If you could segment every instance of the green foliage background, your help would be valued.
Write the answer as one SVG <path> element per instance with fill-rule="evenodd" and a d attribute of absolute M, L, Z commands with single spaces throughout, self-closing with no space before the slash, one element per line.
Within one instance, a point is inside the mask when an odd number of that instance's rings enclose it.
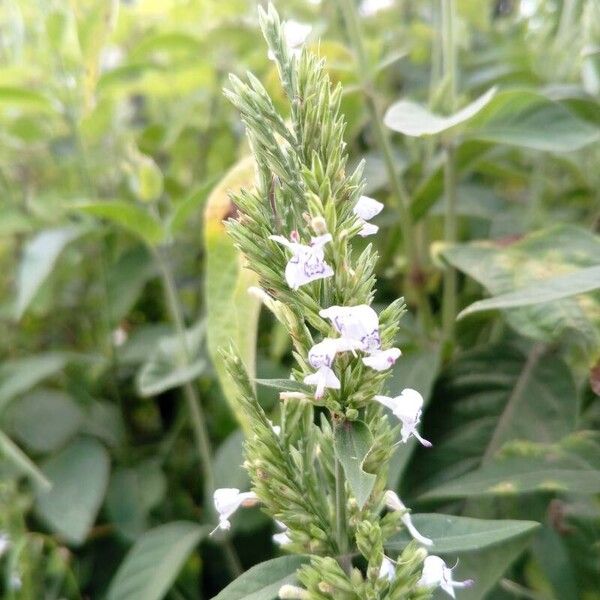
<path fill-rule="evenodd" d="M 0 357 L 0 527 L 13 541 L 0 570 L 2 598 L 209 599 L 234 579 L 236 552 L 244 569 L 271 558 L 275 561 L 219 596 L 220 600 L 248 597 L 268 600 L 301 563 L 302 557 L 281 557 L 271 541 L 272 523 L 256 509 L 237 515 L 228 546 L 206 539 L 216 519 L 206 493 L 215 487 L 247 487 L 241 449 L 245 417 L 233 403 L 233 392 L 217 350 L 233 339 L 249 369 L 260 379 L 286 379 L 290 368 L 290 340 L 246 291 L 253 281 L 224 232 L 222 219 L 235 214 L 227 193 L 252 184 L 253 169 L 239 116 L 222 94 L 230 73 L 255 72 L 283 110 L 283 96 L 258 28 L 255 3 L 244 0 L 6 0 L 0 7 Z M 367 192 L 387 204 L 379 224 L 378 303 L 405 296 L 409 306 L 398 341 L 404 355 L 395 366 L 393 392 L 408 386 L 420 390 L 428 401 L 422 434 L 435 443 L 431 451 L 405 447 L 395 456 L 389 482 L 415 512 L 456 514 L 448 529 L 433 516 L 414 517 L 423 533 L 443 540 L 449 558 L 461 557 L 458 571 L 482 584 L 460 598 L 567 600 L 600 598 L 600 402 L 600 9 L 596 0 L 457 0 L 458 90 L 455 107 L 448 106 L 449 82 L 443 75 L 439 1 L 399 0 L 360 19 L 367 71 L 356 59 L 356 41 L 345 29 L 338 2 L 276 1 L 280 15 L 313 25 L 308 42 L 326 58 L 332 79 L 344 84 L 342 107 L 348 122 L 345 138 L 354 161 L 366 158 Z M 458 271 L 456 326 L 451 341 L 443 327 L 443 274 L 451 266 Z M 444 175 L 448 146 L 454 150 L 457 238 L 448 233 L 444 197 L 450 192 Z M 536 520 L 542 527 L 497 536 L 485 520 L 476 525 L 459 518 Z M 258 397 L 266 411 L 278 414 L 275 389 L 262 385 Z M 414 235 L 409 241 L 395 182 L 401 180 Z M 208 439 L 201 438 L 192 406 L 200 401 Z M 484 106 L 469 105 L 494 86 L 497 90 Z M 198 447 L 210 443 L 210 465 L 199 459 Z M 438 118 L 468 106 L 473 110 L 455 119 Z M 381 130 L 392 153 L 382 154 Z M 15 572 L 23 581 L 19 590 L 10 581 Z M 455 526 L 460 542 L 449 543 Z"/>

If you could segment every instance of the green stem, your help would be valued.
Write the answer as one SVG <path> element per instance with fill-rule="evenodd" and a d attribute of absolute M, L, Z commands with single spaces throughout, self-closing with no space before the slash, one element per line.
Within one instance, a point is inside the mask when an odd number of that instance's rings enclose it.
<path fill-rule="evenodd" d="M 215 475 L 212 460 L 212 453 L 206 421 L 200 400 L 193 385 L 188 381 L 183 386 L 184 397 L 194 433 L 197 450 L 205 482 L 206 498 L 208 502 L 215 488 Z M 185 324 L 172 273 L 167 263 L 159 249 L 152 249 L 156 261 L 159 268 L 169 315 L 175 327 L 176 331 L 186 363 L 190 362 L 191 358 L 186 339 Z M 243 570 L 232 543 L 228 538 L 221 542 L 226 560 L 230 570 L 237 578 Z"/>
<path fill-rule="evenodd" d="M 455 0 L 441 0 L 443 60 L 444 75 L 449 87 L 447 110 L 452 113 L 456 109 L 457 69 L 455 34 L 456 10 Z M 445 154 L 444 180 L 445 196 L 444 241 L 448 244 L 455 244 L 457 237 L 457 219 L 456 214 L 457 192 L 457 179 L 455 149 L 454 140 L 447 140 Z M 448 266 L 444 273 L 442 307 L 442 324 L 444 341 L 451 347 L 454 342 L 454 332 L 457 309 L 457 274 L 454 268 Z"/>
<path fill-rule="evenodd" d="M 349 573 L 352 565 L 348 559 L 348 548 L 349 550 L 348 540 L 346 506 L 345 475 L 341 463 L 336 456 L 335 463 L 335 503 L 336 533 L 340 564 L 345 571 Z"/>

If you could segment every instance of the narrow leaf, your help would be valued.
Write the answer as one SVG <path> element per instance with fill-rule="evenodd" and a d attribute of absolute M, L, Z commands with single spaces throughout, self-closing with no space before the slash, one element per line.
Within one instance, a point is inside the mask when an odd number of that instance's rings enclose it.
<path fill-rule="evenodd" d="M 441 133 L 469 120 L 486 106 L 494 96 L 496 92 L 496 88 L 492 88 L 461 110 L 451 116 L 442 116 L 431 112 L 425 107 L 419 104 L 405 100 L 400 101 L 392 105 L 385 114 L 384 121 L 389 128 L 405 135 L 417 137 Z"/>
<path fill-rule="evenodd" d="M 145 533 L 133 546 L 120 566 L 108 590 L 107 600 L 159 600 L 166 595 L 193 549 L 206 534 L 209 528 L 185 521 L 178 521 L 159 526 Z"/>
<path fill-rule="evenodd" d="M 277 600 L 279 589 L 284 585 L 296 583 L 296 571 L 303 565 L 309 563 L 309 557 L 300 555 L 292 555 L 277 558 L 258 564 L 247 571 L 211 600 Z"/>
<path fill-rule="evenodd" d="M 278 390 L 290 392 L 297 392 L 306 394 L 308 396 L 312 396 L 314 393 L 314 389 L 304 383 L 289 379 L 255 379 L 256 383 L 262 386 L 274 388 Z"/>
<path fill-rule="evenodd" d="M 470 314 L 488 310 L 505 309 L 533 305 L 557 300 L 593 291 L 600 288 L 600 266 L 596 266 L 577 270 L 568 274 L 547 279 L 530 286 L 524 287 L 518 290 L 476 302 L 460 312 L 457 318 L 460 319 Z"/>

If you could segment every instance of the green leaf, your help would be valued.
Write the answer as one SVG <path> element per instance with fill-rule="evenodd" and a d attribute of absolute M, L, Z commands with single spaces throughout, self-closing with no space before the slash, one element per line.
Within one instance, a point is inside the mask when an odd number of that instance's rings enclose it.
<path fill-rule="evenodd" d="M 46 96 L 37 91 L 22 87 L 8 86 L 0 86 L 0 109 L 18 110 L 24 112 L 34 112 L 43 113 L 56 112 L 54 105 Z"/>
<path fill-rule="evenodd" d="M 149 511 L 163 499 L 167 487 L 165 476 L 157 463 L 153 461 L 147 461 L 132 468 L 120 468 L 112 473 L 107 493 L 106 506 L 109 516 L 120 534 L 127 539 L 134 540 L 146 530 Z"/>
<path fill-rule="evenodd" d="M 182 343 L 177 334 L 166 336 L 159 340 L 156 348 L 140 369 L 136 378 L 137 391 L 144 397 L 157 395 L 169 389 L 175 388 L 195 379 L 207 369 L 207 363 L 204 357 L 199 354 L 205 335 L 205 324 L 203 319 L 186 332 L 186 349 L 182 348 Z"/>
<path fill-rule="evenodd" d="M 280 557 L 258 564 L 247 571 L 218 594 L 211 600 L 277 600 L 279 589 L 286 584 L 292 585 L 296 583 L 295 573 L 300 567 L 309 562 L 309 557 L 300 555 L 293 555 Z"/>
<path fill-rule="evenodd" d="M 419 532 L 433 541 L 432 552 L 436 554 L 442 554 L 472 552 L 478 552 L 490 546 L 495 546 L 513 538 L 531 534 L 539 527 L 538 523 L 531 521 L 507 520 L 488 520 L 441 514 L 432 513 L 428 514 L 412 514 L 412 521 Z M 400 552 L 412 539 L 405 530 L 393 537 L 385 543 L 386 549 Z"/>
<path fill-rule="evenodd" d="M 243 451 L 244 435 L 242 430 L 238 429 L 232 433 L 221 443 L 216 452 L 214 458 L 215 488 L 228 487 L 232 487 L 240 489 L 248 489 L 249 485 L 249 479 L 247 471 L 242 466 L 244 460 Z"/>
<path fill-rule="evenodd" d="M 106 200 L 104 201 L 90 201 L 80 202 L 70 205 L 70 208 L 105 219 L 125 229 L 150 246 L 154 246 L 163 242 L 166 236 L 162 223 L 145 208 L 130 202 L 115 200 Z"/>
<path fill-rule="evenodd" d="M 5 414 L 4 419 L 11 434 L 27 446 L 31 450 L 37 452 L 48 452 L 60 448 L 77 432 L 83 420 L 82 411 L 70 396 L 60 391 L 47 389 L 37 390 L 11 403 Z"/>
<path fill-rule="evenodd" d="M 304 383 L 289 379 L 256 379 L 255 382 L 259 385 L 276 389 L 282 391 L 303 393 L 310 397 L 314 396 L 314 388 L 305 384 Z"/>
<path fill-rule="evenodd" d="M 208 198 L 204 218 L 204 238 L 206 254 L 206 279 L 205 286 L 207 314 L 207 335 L 208 349 L 222 388 L 232 410 L 244 428 L 248 427 L 247 418 L 240 410 L 236 397 L 235 385 L 226 370 L 219 350 L 233 344 L 242 360 L 251 379 L 253 379 L 256 371 L 256 341 L 260 301 L 247 293 L 249 287 L 257 284 L 257 275 L 243 266 L 243 259 L 227 234 L 223 222 L 233 210 L 229 194 L 243 187 L 252 188 L 254 179 L 254 163 L 252 159 L 246 158 L 234 166 L 213 190 Z"/>
<path fill-rule="evenodd" d="M 217 177 L 211 177 L 202 184 L 184 199 L 178 203 L 169 219 L 169 230 L 171 235 L 174 235 L 183 229 L 191 217 L 195 215 L 198 210 L 203 206 L 207 199 L 210 191 L 217 181 Z M 201 215 L 197 215 L 198 223 L 201 219 Z"/>
<path fill-rule="evenodd" d="M 521 288 L 515 291 L 495 296 L 491 298 L 475 302 L 458 314 L 458 319 L 474 313 L 488 310 L 503 309 L 534 305 L 566 298 L 600 289 L 600 265 L 577 270 L 569 274 L 545 279 L 538 283 Z"/>
<path fill-rule="evenodd" d="M 57 533 L 75 546 L 83 543 L 95 519 L 103 499 L 108 481 L 110 467 L 108 454 L 102 445 L 94 439 L 83 438 L 73 442 L 59 453 L 45 462 L 42 469 L 45 475 L 52 483 L 52 490 L 38 493 L 36 501 L 36 510 L 39 516 Z"/>
<path fill-rule="evenodd" d="M 465 353 L 445 370 L 440 379 L 424 422 L 424 434 L 437 442 L 427 452 L 417 454 L 416 461 L 405 475 L 407 489 L 439 486 L 479 467 L 482 463 L 491 461 L 496 453 L 507 441 L 522 440 L 554 444 L 573 431 L 578 413 L 577 390 L 569 369 L 562 359 L 552 354 L 542 354 L 539 348 L 532 350 L 527 358 L 517 347 L 509 345 L 493 345 Z"/>
<path fill-rule="evenodd" d="M 475 497 L 513 496 L 533 492 L 569 493 L 583 495 L 600 493 L 600 445 L 590 432 L 579 432 L 567 437 L 558 444 L 548 445 L 520 442 L 506 452 L 480 468 L 450 481 L 423 494 L 419 500 L 442 500 Z"/>
<path fill-rule="evenodd" d="M 410 101 L 402 100 L 392 105 L 385 114 L 384 121 L 388 128 L 406 135 L 416 137 L 439 134 L 467 121 L 472 118 L 490 102 L 496 93 L 496 88 L 492 88 L 461 110 L 451 116 L 443 116 L 430 112 L 426 107 Z"/>
<path fill-rule="evenodd" d="M 485 241 L 457 245 L 444 249 L 442 254 L 450 264 L 479 282 L 493 295 L 500 295 L 543 284 L 546 280 L 576 272 L 582 268 L 597 267 L 600 254 L 600 237 L 585 229 L 571 225 L 559 225 L 530 234 L 508 246 Z M 584 294 L 516 308 L 505 313 L 505 318 L 511 326 L 523 335 L 547 342 L 560 340 L 567 331 L 577 331 L 587 346 L 591 360 L 600 348 L 600 298 L 598 294 L 589 295 Z"/>
<path fill-rule="evenodd" d="M 15 307 L 15 317 L 20 320 L 40 288 L 52 271 L 60 254 L 68 244 L 88 231 L 88 227 L 78 226 L 67 226 L 61 228 L 46 230 L 39 233 L 26 244 L 17 275 L 17 297 Z"/>
<path fill-rule="evenodd" d="M 416 352 L 407 354 L 395 363 L 392 372 L 392 376 L 387 387 L 392 395 L 397 395 L 403 388 L 411 388 L 419 391 L 423 397 L 426 407 L 431 396 L 432 389 L 440 367 L 441 357 L 439 348 Z M 399 445 L 390 461 L 388 469 L 388 484 L 391 489 L 397 489 L 404 472 L 417 444 L 416 439 L 411 436 L 407 443 Z"/>
<path fill-rule="evenodd" d="M 42 489 L 47 490 L 51 488 L 52 484 L 24 452 L 4 433 L 0 430 L 0 457 L 6 460 L 21 473 L 27 476 Z"/>
<path fill-rule="evenodd" d="M 580 149 L 600 140 L 600 128 L 578 118 L 564 106 L 549 99 L 541 93 L 527 90 L 506 90 L 498 93 L 489 104 L 470 121 L 464 134 L 468 138 L 500 144 L 505 144 L 538 150 L 553 152 L 568 152 Z"/>
<path fill-rule="evenodd" d="M 107 600 L 159 600 L 166 595 L 193 549 L 206 534 L 208 529 L 195 523 L 183 521 L 176 521 L 155 528 L 143 534 L 128 553 L 111 582 L 107 595 Z"/>
<path fill-rule="evenodd" d="M 376 475 L 363 471 L 363 465 L 364 461 L 373 444 L 373 437 L 367 425 L 363 421 L 344 422 L 334 432 L 334 445 L 336 457 L 341 463 L 359 508 L 363 508 L 371 493 L 376 480 Z"/>
<path fill-rule="evenodd" d="M 62 371 L 67 363 L 67 355 L 57 352 L 49 352 L 11 361 L 7 361 L 0 365 L 0 412 L 15 397 L 27 391 L 43 380 Z"/>

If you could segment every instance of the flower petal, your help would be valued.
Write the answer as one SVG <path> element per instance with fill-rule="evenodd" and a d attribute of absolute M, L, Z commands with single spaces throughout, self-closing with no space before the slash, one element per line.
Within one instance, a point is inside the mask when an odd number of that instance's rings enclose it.
<path fill-rule="evenodd" d="M 363 220 L 368 221 L 374 217 L 382 211 L 384 207 L 382 203 L 370 197 L 363 195 L 359 199 L 353 209 L 354 214 Z"/>
<path fill-rule="evenodd" d="M 362 359 L 363 363 L 373 369 L 379 371 L 383 371 L 391 367 L 401 355 L 401 351 L 397 348 L 392 348 L 384 351 L 377 351 L 373 352 L 368 356 Z"/>

